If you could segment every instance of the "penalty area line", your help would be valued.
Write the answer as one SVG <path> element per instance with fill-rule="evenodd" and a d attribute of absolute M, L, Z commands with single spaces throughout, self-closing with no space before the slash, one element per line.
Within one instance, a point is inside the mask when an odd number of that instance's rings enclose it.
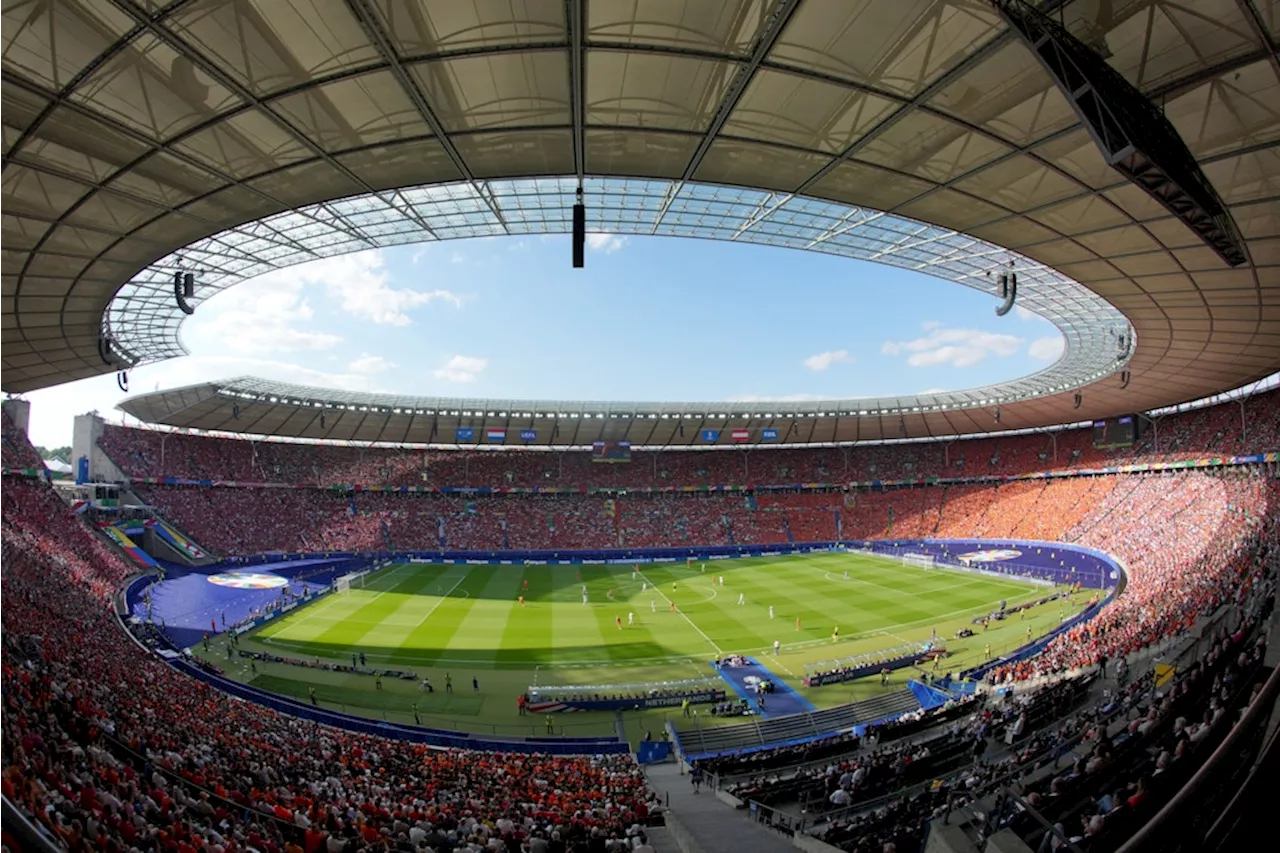
<path fill-rule="evenodd" d="M 470 573 L 470 567 L 467 570 L 452 587 L 441 596 L 437 600 L 417 624 L 415 628 L 422 626 L 440 605 L 445 600 L 466 580 Z M 467 597 L 470 597 L 468 592 Z"/>
<path fill-rule="evenodd" d="M 398 589 L 405 581 L 397 579 L 396 583 L 385 589 L 378 590 L 368 603 L 374 603 L 383 596 Z M 384 580 L 394 575 L 404 569 L 414 565 L 410 563 L 403 563 L 386 572 L 386 573 L 376 577 L 377 580 Z M 363 586 L 361 589 L 368 588 Z"/>
<path fill-rule="evenodd" d="M 723 651 L 701 628 L 697 626 L 689 616 L 677 607 L 676 611 L 716 652 L 718 657 L 723 656 Z M 655 592 L 666 600 L 669 606 L 673 604 L 672 600 L 664 593 L 658 585 L 652 583 L 643 572 L 638 572 L 639 576 L 652 586 Z"/>

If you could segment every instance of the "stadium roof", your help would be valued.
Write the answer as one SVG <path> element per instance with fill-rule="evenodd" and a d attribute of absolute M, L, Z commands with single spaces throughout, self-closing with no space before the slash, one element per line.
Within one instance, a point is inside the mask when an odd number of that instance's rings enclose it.
<path fill-rule="evenodd" d="M 1031 399 L 1003 405 L 1004 427 L 1034 426 L 1157 407 L 1247 384 L 1280 366 L 1280 3 L 1270 0 L 1055 2 L 1044 7 L 1165 112 L 1227 210 L 1243 242 L 1244 262 L 1232 267 L 1181 219 L 1110 167 L 1068 100 L 991 3 L 980 0 L 669 0 L 516 0 L 507 4 L 456 0 L 260 0 L 84 1 L 9 5 L 3 13 L 3 389 L 30 390 L 180 353 L 171 276 L 178 263 L 200 275 L 194 303 L 254 272 L 370 246 L 466 236 L 567 230 L 577 181 L 584 180 L 590 229 L 746 240 L 884 260 L 994 291 L 986 273 L 1015 261 L 1026 305 L 1054 320 L 1069 340 L 1065 358 L 1044 374 L 975 393 L 979 399 Z M 905 426 L 914 436 L 991 429 L 990 417 L 964 407 L 937 422 Z M 339 401 L 338 391 L 267 395 Z M 828 402 L 818 408 L 862 411 L 866 401 Z M 1123 365 L 1132 375 L 1127 388 L 1112 374 Z M 690 404 L 727 413 L 744 405 Z M 598 414 L 640 404 L 600 404 Z M 1134 331 L 1117 331 L 1115 308 Z"/>

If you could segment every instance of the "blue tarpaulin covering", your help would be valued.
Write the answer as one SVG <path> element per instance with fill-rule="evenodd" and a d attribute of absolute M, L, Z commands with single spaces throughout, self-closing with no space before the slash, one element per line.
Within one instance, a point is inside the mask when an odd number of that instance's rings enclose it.
<path fill-rule="evenodd" d="M 815 706 L 753 658 L 745 658 L 748 664 L 741 666 L 717 666 L 717 671 L 739 696 L 748 700 L 755 711 L 765 717 L 801 713 L 815 710 Z M 765 696 L 765 707 L 761 710 L 759 702 L 759 695 L 754 686 L 758 681 L 771 681 L 775 686 L 775 690 Z"/>

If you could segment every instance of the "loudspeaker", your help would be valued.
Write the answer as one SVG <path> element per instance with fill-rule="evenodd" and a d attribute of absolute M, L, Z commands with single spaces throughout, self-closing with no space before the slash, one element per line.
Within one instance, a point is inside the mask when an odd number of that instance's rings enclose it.
<path fill-rule="evenodd" d="M 584 268 L 585 237 L 585 205 L 580 202 L 574 205 L 573 210 L 573 268 Z"/>

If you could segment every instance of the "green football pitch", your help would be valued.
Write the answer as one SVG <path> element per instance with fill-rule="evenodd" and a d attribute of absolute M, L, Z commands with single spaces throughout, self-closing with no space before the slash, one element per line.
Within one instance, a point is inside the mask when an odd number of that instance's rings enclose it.
<path fill-rule="evenodd" d="M 877 678 L 825 688 L 804 688 L 805 667 L 927 639 L 935 629 L 953 654 L 946 667 L 955 671 L 981 660 L 989 644 L 996 655 L 1025 642 L 1027 629 L 1041 634 L 1066 614 L 1059 601 L 964 640 L 952 640 L 956 631 L 1006 599 L 1011 605 L 1043 596 L 1046 590 L 1026 583 L 952 571 L 908 567 L 895 560 L 856 554 L 822 553 L 684 564 L 680 563 L 596 566 L 395 564 L 368 577 L 362 587 L 328 595 L 241 638 L 239 648 L 287 657 L 350 664 L 352 655 L 364 654 L 370 667 L 413 671 L 417 680 L 385 680 L 378 690 L 371 676 L 226 657 L 223 645 L 207 653 L 234 676 L 267 690 L 307 699 L 312 688 L 326 707 L 402 722 L 412 722 L 415 704 L 422 724 L 484 733 L 541 734 L 543 720 L 518 716 L 514 698 L 532 685 L 629 685 L 714 676 L 709 661 L 728 653 L 755 654 L 775 673 L 820 708 L 883 691 Z M 658 734 L 666 711 L 561 715 L 556 731 L 580 735 L 614 733 L 620 723 L 633 741 L 646 729 Z M 428 695 L 418 687 L 428 677 L 436 689 Z M 895 690 L 912 672 L 896 676 Z M 781 654 L 773 655 L 773 641 L 781 642 Z"/>

